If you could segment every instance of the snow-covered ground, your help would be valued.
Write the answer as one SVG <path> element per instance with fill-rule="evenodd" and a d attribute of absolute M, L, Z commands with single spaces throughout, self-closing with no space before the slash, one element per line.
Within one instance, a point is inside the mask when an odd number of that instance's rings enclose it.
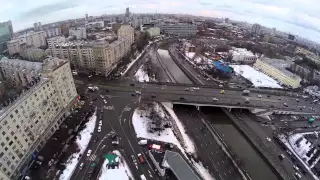
<path fill-rule="evenodd" d="M 195 153 L 195 146 L 191 139 L 185 132 L 186 132 L 185 128 L 172 109 L 165 106 L 170 115 L 176 123 L 182 135 L 182 137 L 185 145 L 183 148 L 182 146 L 174 134 L 172 129 L 171 128 L 167 128 L 159 134 L 158 133 L 152 133 L 148 132 L 147 127 L 148 122 L 151 121 L 146 115 L 149 115 L 147 110 L 143 110 L 137 109 L 134 112 L 132 119 L 132 123 L 134 127 L 137 137 L 148 139 L 151 139 L 159 141 L 166 142 L 174 144 L 180 149 L 184 156 L 188 159 L 187 153 Z M 191 162 L 198 173 L 206 180 L 214 180 L 214 179 L 206 168 L 204 168 L 201 162 L 199 163 L 195 162 L 192 158 Z M 156 105 L 157 111 L 161 117 L 165 117 L 166 115 L 163 109 L 158 105 L 157 107 Z"/>
<path fill-rule="evenodd" d="M 147 73 L 146 71 L 145 73 L 144 69 L 143 71 L 144 67 L 142 64 L 139 69 L 137 71 L 134 76 L 135 77 L 137 81 L 142 82 L 149 82 L 149 77 Z"/>
<path fill-rule="evenodd" d="M 302 145 L 299 149 L 295 144 L 296 140 L 300 138 L 305 134 L 311 134 L 314 132 L 308 132 L 306 133 L 302 133 L 294 134 L 288 137 L 285 135 L 281 134 L 278 136 L 281 141 L 288 149 L 288 150 L 292 152 L 294 156 L 296 156 L 299 160 L 310 173 L 313 177 L 314 179 L 319 180 L 319 179 L 311 170 L 309 166 L 305 160 L 305 154 L 310 147 L 304 142 L 302 142 L 306 145 Z"/>
<path fill-rule="evenodd" d="M 78 145 L 79 151 L 71 155 L 68 159 L 66 163 L 66 167 L 63 171 L 59 178 L 59 180 L 69 180 L 71 177 L 77 165 L 78 161 L 79 155 L 84 153 L 92 136 L 91 133 L 93 133 L 95 127 L 97 115 L 96 117 L 96 111 L 89 119 L 85 126 L 86 126 L 85 129 L 82 130 L 77 137 L 75 143 L 79 144 Z"/>
<path fill-rule="evenodd" d="M 282 88 L 277 81 L 273 79 L 265 74 L 261 72 L 256 70 L 250 66 L 248 65 L 230 65 L 230 67 L 232 67 L 237 74 L 239 74 L 245 78 L 252 82 L 255 87 L 265 87 L 278 88 Z"/>
<path fill-rule="evenodd" d="M 148 49 L 151 43 L 149 41 L 149 43 L 145 48 L 136 58 L 137 59 L 132 60 L 127 66 L 125 71 L 121 73 L 121 76 L 125 75 L 127 72 L 138 59 L 140 59 L 140 58 L 144 52 Z"/>
<path fill-rule="evenodd" d="M 113 169 L 109 169 L 107 168 L 107 164 L 109 163 L 107 158 L 103 163 L 102 168 L 100 172 L 98 180 L 134 180 L 134 179 L 130 170 L 125 160 L 121 155 L 121 153 L 117 150 L 116 150 L 112 152 L 118 155 L 118 156 L 116 159 L 117 162 L 119 162 L 118 168 Z"/>

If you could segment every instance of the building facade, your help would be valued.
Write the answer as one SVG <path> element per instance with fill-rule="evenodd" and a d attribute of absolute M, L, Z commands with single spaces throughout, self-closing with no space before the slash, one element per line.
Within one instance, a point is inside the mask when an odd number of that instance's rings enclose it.
<path fill-rule="evenodd" d="M 69 36 L 75 36 L 78 40 L 82 39 L 86 39 L 87 38 L 86 29 L 85 27 L 79 27 L 77 28 L 70 28 L 69 31 Z"/>
<path fill-rule="evenodd" d="M 149 17 L 134 17 L 132 22 L 132 26 L 135 28 L 137 28 L 144 24 L 149 24 L 151 22 L 151 18 Z"/>
<path fill-rule="evenodd" d="M 23 51 L 19 54 L 25 59 L 31 61 L 41 61 L 45 59 L 46 55 L 45 50 L 38 48 L 32 47 L 28 47 L 21 50 Z"/>
<path fill-rule="evenodd" d="M 46 45 L 45 34 L 45 32 L 43 31 L 39 31 L 35 32 L 31 32 L 20 36 L 15 38 L 10 41 L 7 42 L 7 44 L 10 56 L 11 55 L 16 54 L 20 54 L 24 45 L 27 46 L 39 48 L 39 47 L 44 46 Z"/>
<path fill-rule="evenodd" d="M 61 43 L 66 42 L 66 38 L 62 36 L 55 36 L 57 37 L 48 38 L 47 41 L 49 52 L 51 56 L 56 57 L 56 55 L 52 54 L 56 51 L 55 50 L 56 45 Z"/>
<path fill-rule="evenodd" d="M 246 63 L 251 64 L 249 63 L 253 63 L 257 60 L 257 56 L 252 53 L 253 52 L 246 50 L 248 49 L 240 48 L 234 48 L 228 52 L 231 53 L 232 57 L 232 61 Z"/>
<path fill-rule="evenodd" d="M 8 41 L 12 38 L 13 34 L 12 22 L 10 21 L 6 21 L 8 22 L 4 22 L 0 23 L 0 55 L 7 47 L 7 41 Z"/>
<path fill-rule="evenodd" d="M 146 31 L 150 37 L 153 37 L 161 35 L 160 34 L 160 28 L 158 27 L 153 27 L 146 30 Z"/>
<path fill-rule="evenodd" d="M 162 33 L 168 36 L 179 37 L 186 37 L 195 36 L 197 33 L 197 26 L 193 24 L 185 24 L 181 23 L 173 24 L 167 24 L 163 23 L 163 24 L 156 25 L 161 28 L 160 29 Z"/>
<path fill-rule="evenodd" d="M 63 33 L 61 33 L 61 28 L 57 27 L 53 28 L 51 28 L 44 30 L 47 38 L 56 37 L 54 36 L 59 36 Z"/>
<path fill-rule="evenodd" d="M 22 175 L 28 170 L 29 164 L 52 135 L 59 127 L 63 120 L 67 117 L 77 95 L 69 63 L 68 61 L 55 58 L 49 58 L 43 63 L 41 72 L 42 76 L 35 82 L 34 86 L 25 92 L 22 93 L 16 100 L 0 111 L 0 134 L 1 132 L 0 141 L 0 179 L 7 180 L 14 179 L 20 175 Z"/>
<path fill-rule="evenodd" d="M 0 61 L 0 70 L 2 75 L 3 80 L 9 81 L 17 86 L 27 87 L 29 84 L 37 78 L 40 77 L 40 72 L 42 68 L 42 63 L 25 61 L 24 60 L 10 59 L 3 59 L 1 60 Z"/>
<path fill-rule="evenodd" d="M 289 66 L 293 63 L 289 63 L 284 60 L 278 59 L 271 59 L 266 58 L 262 59 L 258 59 L 254 65 L 254 67 L 255 67 L 260 70 L 272 77 L 282 84 L 293 88 L 297 88 L 300 86 L 301 78 L 298 76 L 285 69 L 286 68 L 291 67 Z"/>

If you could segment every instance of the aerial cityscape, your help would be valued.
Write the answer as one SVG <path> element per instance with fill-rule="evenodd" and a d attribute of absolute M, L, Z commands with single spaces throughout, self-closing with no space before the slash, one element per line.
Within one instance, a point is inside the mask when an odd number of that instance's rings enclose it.
<path fill-rule="evenodd" d="M 281 180 L 320 180 L 320 43 L 317 28 L 309 28 L 304 35 L 299 28 L 288 31 L 276 23 L 271 28 L 254 16 L 250 21 L 232 16 L 214 17 L 211 11 L 187 14 L 188 8 L 183 12 L 179 3 L 163 1 L 160 5 L 179 8 L 176 13 L 164 13 L 158 4 L 147 4 L 144 8 L 154 9 L 154 13 L 130 12 L 136 6 L 128 5 L 117 14 L 81 12 L 82 16 L 74 19 L 74 14 L 61 14 L 48 23 L 50 11 L 58 7 L 51 6 L 44 9 L 35 8 L 31 11 L 22 13 L 18 20 L 0 22 L 0 180 Z M 43 12 L 43 22 L 31 18 Z M 209 2 L 200 1 L 202 5 L 214 5 Z M 71 2 L 66 8 L 75 5 Z M 94 7 L 99 6 L 92 1 Z"/>

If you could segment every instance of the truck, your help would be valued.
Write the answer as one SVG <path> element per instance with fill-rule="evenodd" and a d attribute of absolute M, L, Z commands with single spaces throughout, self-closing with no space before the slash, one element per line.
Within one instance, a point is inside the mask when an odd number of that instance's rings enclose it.
<path fill-rule="evenodd" d="M 243 90 L 243 93 L 242 94 L 246 96 L 247 96 L 251 93 L 250 92 L 249 90 Z"/>
<path fill-rule="evenodd" d="M 149 148 L 152 149 L 161 150 L 161 146 L 156 144 L 150 144 Z"/>
<path fill-rule="evenodd" d="M 143 164 L 145 163 L 145 160 L 142 154 L 140 153 L 139 152 L 138 156 L 140 163 Z"/>
<path fill-rule="evenodd" d="M 143 139 L 139 141 L 138 144 L 141 145 L 146 145 L 147 144 L 147 140 Z"/>

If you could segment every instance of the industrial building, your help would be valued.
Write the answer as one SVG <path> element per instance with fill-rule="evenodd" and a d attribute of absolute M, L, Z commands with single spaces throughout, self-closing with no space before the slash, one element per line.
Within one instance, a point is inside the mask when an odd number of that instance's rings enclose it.
<path fill-rule="evenodd" d="M 228 52 L 231 53 L 232 57 L 232 61 L 237 62 L 246 63 L 248 64 L 253 63 L 257 60 L 257 56 L 252 53 L 253 52 L 246 50 L 248 49 L 240 48 L 231 48 L 233 49 Z"/>
<path fill-rule="evenodd" d="M 32 83 L 16 96 L 14 100 L 7 103 L 2 102 L 0 110 L 0 146 L 0 179 L 5 180 L 14 179 L 25 174 L 28 170 L 30 164 L 37 155 L 40 150 L 59 127 L 60 125 L 69 114 L 77 97 L 77 94 L 71 71 L 69 62 L 58 58 L 49 58 L 39 65 L 41 69 L 37 69 L 41 75 L 33 79 Z M 22 63 L 25 68 L 17 68 L 15 74 L 19 74 L 19 72 L 32 67 L 34 62 L 11 60 L 9 61 L 18 61 L 17 65 Z M 10 75 L 5 73 L 7 78 Z"/>
<path fill-rule="evenodd" d="M 195 36 L 197 33 L 197 26 L 193 24 L 182 23 L 170 24 L 164 23 L 159 24 L 155 25 L 160 28 L 162 34 L 164 34 L 168 36 L 177 37 L 188 37 Z"/>
<path fill-rule="evenodd" d="M 284 68 L 289 68 L 290 66 L 293 62 L 289 62 L 284 60 L 278 59 L 274 59 L 265 58 L 261 59 L 258 59 L 254 65 L 254 67 L 260 70 L 266 74 L 270 76 L 275 79 L 282 84 L 286 85 L 286 86 L 294 88 L 298 88 L 300 86 L 301 78 L 298 76 L 292 73 L 286 69 Z"/>

